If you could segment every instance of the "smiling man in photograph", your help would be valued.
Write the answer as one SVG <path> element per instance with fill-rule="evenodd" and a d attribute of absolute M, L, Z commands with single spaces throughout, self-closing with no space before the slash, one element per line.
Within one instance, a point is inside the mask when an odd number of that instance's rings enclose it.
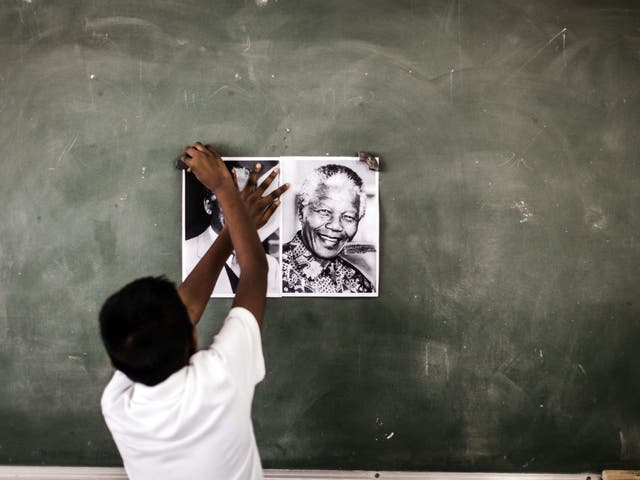
<path fill-rule="evenodd" d="M 375 288 L 362 272 L 340 255 L 347 243 L 351 241 L 357 233 L 359 223 L 365 213 L 366 195 L 363 189 L 363 180 L 352 170 L 344 165 L 328 164 L 315 169 L 305 180 L 296 198 L 296 209 L 301 228 L 289 242 L 283 245 L 282 256 L 282 271 L 283 293 L 373 293 Z"/>

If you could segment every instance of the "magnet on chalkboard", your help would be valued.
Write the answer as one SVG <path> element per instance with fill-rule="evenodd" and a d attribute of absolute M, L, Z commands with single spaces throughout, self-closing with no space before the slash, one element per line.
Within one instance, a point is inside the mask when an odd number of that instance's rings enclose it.
<path fill-rule="evenodd" d="M 359 151 L 357 155 L 359 158 L 359 160 L 365 162 L 368 166 L 370 170 L 376 171 L 380 170 L 378 158 L 373 154 L 369 152 L 365 151 Z"/>

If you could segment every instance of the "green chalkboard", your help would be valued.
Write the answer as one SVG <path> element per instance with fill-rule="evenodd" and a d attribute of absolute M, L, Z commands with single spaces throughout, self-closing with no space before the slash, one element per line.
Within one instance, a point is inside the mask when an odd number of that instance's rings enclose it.
<path fill-rule="evenodd" d="M 640 362 L 636 359 L 640 325 L 640 134 L 640 4 L 631 0 L 353 0 L 97 1 L 7 0 L 0 3 L 0 201 L 0 464 L 119 465 L 120 459 L 100 416 L 99 396 L 111 373 L 97 331 L 97 311 L 106 295 L 137 276 L 164 273 L 177 280 L 180 274 L 180 177 L 172 162 L 184 146 L 195 139 L 213 143 L 229 156 L 350 155 L 365 148 L 382 156 L 380 297 L 363 299 L 270 299 L 264 333 L 267 376 L 254 396 L 254 425 L 265 468 L 303 468 L 561 472 L 637 466 L 640 462 Z M 199 328 L 203 342 L 216 331 L 230 301 L 214 300 Z"/>

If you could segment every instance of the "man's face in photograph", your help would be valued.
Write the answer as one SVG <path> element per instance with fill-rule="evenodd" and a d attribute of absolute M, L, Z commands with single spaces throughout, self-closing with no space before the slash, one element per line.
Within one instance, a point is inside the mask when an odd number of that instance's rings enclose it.
<path fill-rule="evenodd" d="M 359 196 L 357 190 L 347 181 L 340 184 L 320 184 L 306 207 L 302 210 L 302 238 L 306 246 L 319 258 L 328 259 L 336 257 L 348 242 L 353 239 L 358 229 L 359 217 Z"/>

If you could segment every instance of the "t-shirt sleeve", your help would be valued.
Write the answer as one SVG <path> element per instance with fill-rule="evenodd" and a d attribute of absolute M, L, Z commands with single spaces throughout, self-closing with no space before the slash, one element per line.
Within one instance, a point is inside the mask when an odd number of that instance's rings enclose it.
<path fill-rule="evenodd" d="M 260 331 L 257 321 L 250 311 L 241 307 L 236 307 L 231 309 L 219 333 L 214 337 L 211 349 L 216 351 L 224 361 L 231 374 L 243 388 L 251 389 L 265 377 L 265 369 L 261 341 Z"/>
<path fill-rule="evenodd" d="M 133 382 L 123 373 L 117 370 L 103 392 L 101 399 L 101 406 L 104 418 L 108 417 L 114 404 L 120 400 L 131 388 L 133 386 Z"/>

